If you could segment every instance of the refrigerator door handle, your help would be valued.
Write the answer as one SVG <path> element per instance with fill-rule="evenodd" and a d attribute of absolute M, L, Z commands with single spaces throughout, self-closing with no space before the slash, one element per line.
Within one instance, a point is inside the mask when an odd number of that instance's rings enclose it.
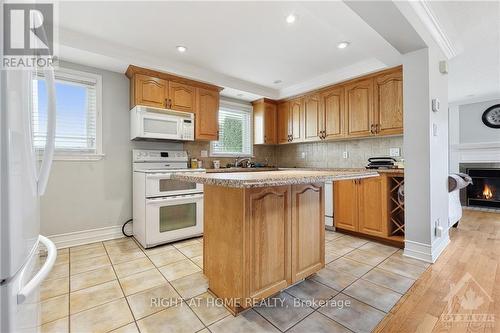
<path fill-rule="evenodd" d="M 55 75 L 53 69 L 48 69 L 44 71 L 44 76 L 46 81 L 47 93 L 47 130 L 45 148 L 38 178 L 38 194 L 42 196 L 45 192 L 50 172 L 55 149 L 56 114 L 56 103 L 55 80 Z"/>
<path fill-rule="evenodd" d="M 47 249 L 48 253 L 47 258 L 45 262 L 41 268 L 36 274 L 19 292 L 17 296 L 17 303 L 22 304 L 29 296 L 42 282 L 47 276 L 50 272 L 54 266 L 57 255 L 57 250 L 55 244 L 47 238 L 39 234 L 39 241 L 44 244 Z"/>

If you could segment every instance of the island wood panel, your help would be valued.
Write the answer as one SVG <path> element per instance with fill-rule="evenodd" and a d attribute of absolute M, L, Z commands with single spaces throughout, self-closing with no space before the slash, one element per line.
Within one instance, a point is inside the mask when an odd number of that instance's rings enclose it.
<path fill-rule="evenodd" d="M 324 238 L 324 184 L 319 183 L 317 184 L 293 185 L 292 188 L 292 265 L 291 269 L 292 279 L 292 284 L 320 270 L 325 267 Z"/>
<path fill-rule="evenodd" d="M 346 85 L 345 90 L 347 125 L 347 133 L 349 137 L 368 136 L 374 134 L 373 91 L 373 78 L 368 78 Z"/>
<path fill-rule="evenodd" d="M 316 141 L 320 139 L 321 124 L 320 120 L 321 116 L 320 107 L 320 98 L 319 94 L 313 94 L 305 97 L 304 100 L 304 141 Z"/>
<path fill-rule="evenodd" d="M 277 109 L 277 125 L 278 143 L 282 144 L 283 143 L 288 143 L 290 138 L 289 114 L 289 102 L 283 102 L 278 104 Z"/>
<path fill-rule="evenodd" d="M 162 79 L 148 76 L 140 74 L 136 74 L 134 82 L 131 86 L 131 90 L 133 90 L 133 94 L 131 96 L 131 107 L 138 105 L 150 106 L 154 107 L 163 108 L 167 107 L 168 99 L 168 82 Z"/>
<path fill-rule="evenodd" d="M 388 218 L 387 213 L 388 202 L 387 185 L 387 177 L 380 176 L 358 180 L 358 187 L 358 231 L 370 235 L 383 237 L 388 235 L 387 226 L 387 222 Z"/>
<path fill-rule="evenodd" d="M 358 227 L 357 223 L 358 219 L 358 196 L 357 192 L 358 190 L 356 180 L 345 180 L 341 181 L 334 181 L 334 221 L 335 227 L 352 231 L 357 231 Z"/>
<path fill-rule="evenodd" d="M 246 244 L 244 227 L 245 197 L 244 189 L 224 187 L 209 185 L 204 185 L 204 221 L 203 264 L 204 274 L 208 277 L 209 290 L 220 298 L 228 300 L 227 308 L 234 314 L 243 309 L 235 303 L 230 304 L 231 300 L 243 299 L 246 295 L 244 281 L 245 268 L 244 249 L 243 244 Z"/>
<path fill-rule="evenodd" d="M 344 130 L 345 104 L 344 89 L 342 85 L 341 87 L 335 87 L 322 93 L 321 96 L 321 108 L 322 114 L 321 118 L 323 122 L 322 128 L 324 132 L 324 139 L 329 139 L 340 138 L 345 136 Z"/>
<path fill-rule="evenodd" d="M 388 135 L 399 134 L 403 134 L 403 77 L 401 68 L 397 68 L 397 69 L 384 73 L 376 77 L 374 81 L 374 94 L 376 97 L 374 108 L 376 128 L 377 134 Z"/>
<path fill-rule="evenodd" d="M 169 88 L 169 103 L 168 107 L 174 110 L 188 112 L 195 112 L 196 94 L 196 88 L 192 86 L 185 84 L 170 81 L 168 84 Z"/>
<path fill-rule="evenodd" d="M 196 95 L 197 105 L 195 115 L 195 136 L 196 140 L 218 140 L 219 128 L 218 120 L 219 104 L 219 93 L 215 91 L 201 88 L 196 88 Z"/>
<path fill-rule="evenodd" d="M 290 202 L 291 198 L 289 186 L 250 189 L 246 191 L 246 204 L 248 208 L 248 214 L 246 226 L 249 235 L 248 248 L 248 261 L 249 297 L 254 298 L 264 298 L 272 295 L 287 287 L 290 283 L 290 262 L 291 246 L 290 237 L 291 231 Z"/>

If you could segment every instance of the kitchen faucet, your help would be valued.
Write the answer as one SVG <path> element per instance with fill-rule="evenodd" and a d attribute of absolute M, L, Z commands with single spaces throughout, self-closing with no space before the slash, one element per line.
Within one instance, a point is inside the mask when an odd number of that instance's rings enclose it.
<path fill-rule="evenodd" d="M 245 161 L 248 161 L 248 164 L 251 160 L 251 158 L 249 157 L 241 158 L 237 157 L 234 164 L 234 167 L 238 167 L 240 164 L 241 163 Z"/>

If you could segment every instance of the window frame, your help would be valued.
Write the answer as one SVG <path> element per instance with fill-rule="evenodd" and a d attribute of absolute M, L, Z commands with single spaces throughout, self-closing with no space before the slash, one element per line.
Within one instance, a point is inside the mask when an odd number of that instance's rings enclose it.
<path fill-rule="evenodd" d="M 253 145 L 253 108 L 251 104 L 240 101 L 221 98 L 220 101 L 219 110 L 222 108 L 236 111 L 248 114 L 250 118 L 248 132 L 249 130 L 250 149 L 250 153 L 239 153 L 235 154 L 231 153 L 219 153 L 214 150 L 214 146 L 216 141 L 210 141 L 209 157 L 222 157 L 230 158 L 249 157 L 254 158 Z M 216 120 L 219 121 L 219 119 Z"/>
<path fill-rule="evenodd" d="M 68 79 L 87 81 L 96 81 L 95 85 L 96 103 L 95 107 L 96 111 L 96 125 L 95 152 L 91 153 L 84 151 L 74 151 L 55 148 L 53 160 L 56 161 L 97 161 L 102 159 L 105 155 L 103 151 L 102 132 L 102 76 L 98 74 L 94 73 L 71 69 L 69 68 L 60 67 L 54 70 L 56 78 L 61 80 Z M 38 155 L 38 159 L 42 158 L 44 149 L 37 149 Z M 33 85 L 29 88 L 33 91 Z M 33 108 L 33 101 L 30 102 Z M 31 79 L 31 84 L 34 82 Z M 32 96 L 33 93 L 29 94 Z"/>

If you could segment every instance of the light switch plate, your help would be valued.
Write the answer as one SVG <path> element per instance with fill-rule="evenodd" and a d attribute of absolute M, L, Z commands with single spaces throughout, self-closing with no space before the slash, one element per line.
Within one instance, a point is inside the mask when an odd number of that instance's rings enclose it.
<path fill-rule="evenodd" d="M 440 109 L 440 102 L 438 98 L 434 98 L 433 100 L 432 98 L 432 111 L 434 112 L 438 112 Z"/>
<path fill-rule="evenodd" d="M 349 158 L 349 152 L 348 151 L 344 151 L 342 157 L 343 155 L 344 160 L 345 159 Z"/>
<path fill-rule="evenodd" d="M 390 157 L 399 157 L 400 155 L 400 148 L 390 148 L 389 153 Z"/>
<path fill-rule="evenodd" d="M 206 150 L 201 150 L 200 155 L 200 157 L 208 157 L 208 151 Z"/>

